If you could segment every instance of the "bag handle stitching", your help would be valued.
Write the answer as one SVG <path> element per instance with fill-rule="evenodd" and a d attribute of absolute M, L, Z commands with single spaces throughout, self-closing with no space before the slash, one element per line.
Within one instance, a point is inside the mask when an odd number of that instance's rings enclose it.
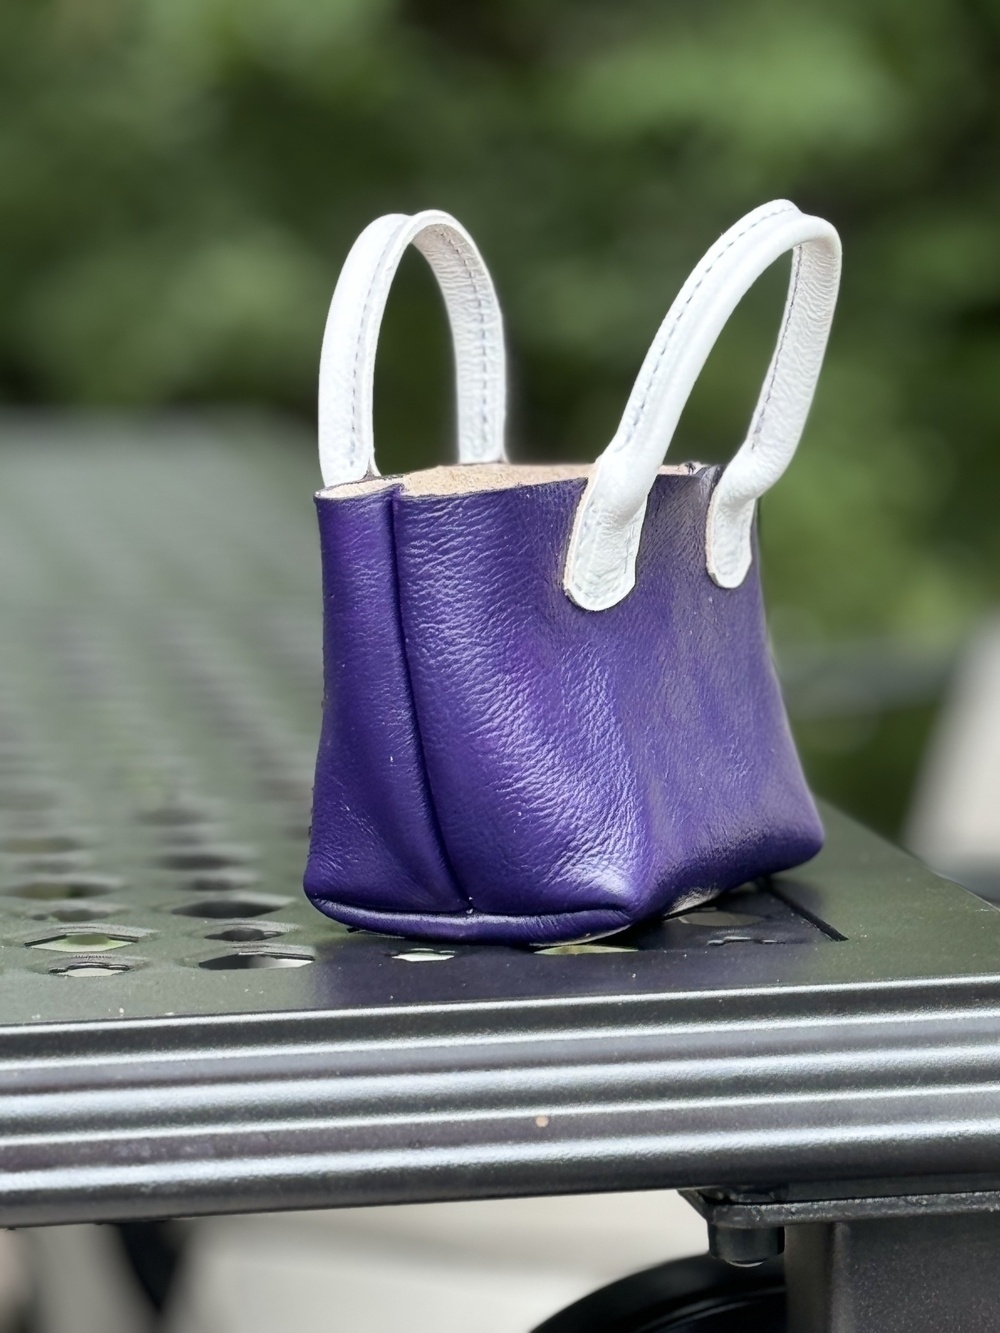
<path fill-rule="evenodd" d="M 686 311 L 709 276 L 728 251 L 747 235 L 773 217 L 794 211 L 794 206 L 785 205 L 757 219 L 752 223 L 738 232 L 718 253 L 711 264 L 707 266 L 685 301 L 661 348 L 656 362 L 651 371 L 646 390 L 641 401 L 635 411 L 630 427 L 618 446 L 622 448 L 632 439 L 641 422 L 646 405 L 658 378 L 665 355 L 681 322 L 680 317 Z"/>
<path fill-rule="evenodd" d="M 385 215 L 362 232 L 345 261 L 330 307 L 321 356 L 320 410 L 320 450 L 325 486 L 379 475 L 375 461 L 371 428 L 362 417 L 370 403 L 376 350 L 382 315 L 399 261 L 408 245 L 415 244 L 432 269 L 443 295 L 455 351 L 460 463 L 501 461 L 504 457 L 503 438 L 505 360 L 502 321 L 489 273 L 472 239 L 450 215 L 433 209 L 416 215 Z M 351 382 L 346 417 L 336 409 L 337 365 L 343 369 L 341 342 L 353 343 L 347 369 Z M 373 254 L 367 253 L 380 230 L 389 230 L 386 238 Z M 359 278 L 366 280 L 360 301 L 350 291 Z M 478 394 L 465 399 L 464 392 L 472 380 Z"/>
<path fill-rule="evenodd" d="M 479 324 L 480 359 L 482 364 L 482 379 L 483 387 L 480 397 L 480 421 L 485 442 L 488 428 L 488 400 L 485 388 L 489 366 L 489 358 L 487 344 L 487 324 L 480 282 L 470 266 L 467 256 L 459 246 L 450 232 L 443 228 L 437 230 L 441 237 L 457 256 L 464 267 L 475 298 Z"/>

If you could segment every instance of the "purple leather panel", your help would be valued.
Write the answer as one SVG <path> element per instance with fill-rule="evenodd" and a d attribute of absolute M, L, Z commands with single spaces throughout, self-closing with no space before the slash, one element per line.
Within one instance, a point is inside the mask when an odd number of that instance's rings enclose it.
<path fill-rule="evenodd" d="M 392 490 L 336 501 L 317 498 L 323 574 L 324 630 L 324 709 L 314 788 L 314 810 L 305 888 L 314 900 L 331 895 L 341 902 L 376 909 L 432 913 L 468 911 L 469 902 L 458 889 L 443 855 L 433 807 L 429 797 L 420 739 L 416 730 L 406 662 L 402 646 L 392 527 Z"/>
<path fill-rule="evenodd" d="M 430 803 L 432 810 L 393 811 L 372 800 L 372 746 L 358 734 L 392 699 L 336 706 L 337 723 L 326 723 L 317 774 L 313 840 L 326 848 L 320 863 L 311 855 L 307 887 L 318 906 L 353 925 L 440 938 L 547 942 L 609 932 L 651 913 L 696 901 L 760 875 L 799 864 L 818 851 L 823 835 L 790 735 L 767 644 L 757 566 L 737 590 L 718 589 L 704 569 L 706 507 L 719 470 L 707 469 L 693 475 L 659 477 L 649 499 L 634 591 L 613 609 L 596 613 L 576 608 L 562 592 L 561 577 L 571 523 L 584 483 L 572 481 L 441 498 L 390 493 L 398 600 L 405 645 L 406 707 L 413 707 L 420 740 L 409 733 L 410 751 L 422 758 L 426 780 L 398 788 Z M 340 801 L 363 809 L 386 842 L 394 818 L 439 831 L 444 859 L 461 891 L 461 905 L 419 903 L 410 882 L 385 882 L 377 892 L 349 887 L 357 834 L 340 832 L 324 767 L 338 766 Z M 376 604 L 356 605 L 356 620 L 336 610 L 352 551 L 324 536 L 329 701 L 333 696 L 329 652 L 351 657 L 339 667 L 340 684 L 355 702 L 390 688 L 388 676 L 370 678 L 373 650 L 359 647 Z M 330 527 L 323 510 L 359 505 L 360 501 L 319 501 L 321 528 Z M 355 726 L 350 756 L 345 745 L 348 719 Z M 336 864 L 338 839 L 348 855 Z"/>

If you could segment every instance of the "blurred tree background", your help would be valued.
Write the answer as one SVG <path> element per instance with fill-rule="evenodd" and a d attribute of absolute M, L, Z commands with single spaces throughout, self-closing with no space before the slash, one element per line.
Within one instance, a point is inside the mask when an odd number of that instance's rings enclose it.
<path fill-rule="evenodd" d="M 319 340 L 336 272 L 355 233 L 380 212 L 449 209 L 471 228 L 492 267 L 507 317 L 515 393 L 512 449 L 517 457 L 591 459 L 608 441 L 649 340 L 686 273 L 717 233 L 758 202 L 782 196 L 834 220 L 845 240 L 845 283 L 824 379 L 799 458 L 765 505 L 762 523 L 769 605 L 801 742 L 816 785 L 885 829 L 898 825 L 948 655 L 978 617 L 996 603 L 1000 578 L 1000 151 L 998 0 L 560 0 L 6 0 L 0 8 L 0 400 L 9 404 L 162 406 L 251 402 L 311 419 Z M 440 458 L 448 428 L 447 347 L 431 279 L 408 260 L 387 321 L 378 383 L 382 471 Z M 757 289 L 725 335 L 685 416 L 672 458 L 723 459 L 739 440 L 772 346 L 785 274 Z"/>

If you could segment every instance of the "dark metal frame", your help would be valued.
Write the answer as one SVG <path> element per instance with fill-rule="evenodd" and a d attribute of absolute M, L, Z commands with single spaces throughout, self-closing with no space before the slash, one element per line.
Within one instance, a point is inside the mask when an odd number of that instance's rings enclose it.
<path fill-rule="evenodd" d="M 415 963 L 408 943 L 313 926 L 310 967 L 276 972 L 203 970 L 196 955 L 171 966 L 151 958 L 112 984 L 81 985 L 38 971 L 3 977 L 9 1021 L 0 1033 L 0 1223 L 22 1225 L 507 1195 L 681 1187 L 707 1218 L 714 1253 L 735 1263 L 757 1263 L 785 1248 L 790 1327 L 799 1333 L 1000 1328 L 1000 1286 L 989 1261 L 1000 1235 L 1000 912 L 829 811 L 829 846 L 813 865 L 673 921 L 567 953 L 457 946 Z M 161 914 L 133 915 L 132 930 L 168 937 Z M 111 994 L 126 1001 L 117 1017 L 86 1016 L 81 1007 L 106 1008 Z"/>
<path fill-rule="evenodd" d="M 787 1302 L 787 1327 L 793 1333 L 990 1333 L 1000 1325 L 1000 1288 L 995 1262 L 1000 1244 L 1000 1194 L 993 1189 L 958 1189 L 959 1182 L 942 1178 L 937 1191 L 915 1194 L 879 1192 L 894 1187 L 890 1181 L 819 1186 L 817 1198 L 753 1197 L 736 1191 L 686 1192 L 686 1197 L 708 1221 L 711 1253 L 739 1266 L 753 1266 L 783 1252 Z"/>
<path fill-rule="evenodd" d="M 144 984 L 158 1012 L 98 1021 L 31 1014 L 0 1031 L 0 1222 L 11 1225 L 233 1211 L 614 1189 L 764 1185 L 771 1192 L 800 1184 L 936 1177 L 1000 1178 L 1000 913 L 831 812 L 829 847 L 813 866 L 776 880 L 774 892 L 818 927 L 813 941 L 767 945 L 730 934 L 731 943 L 559 956 L 469 947 L 447 961 L 415 967 L 396 957 L 406 946 L 374 937 L 332 937 L 315 966 L 288 973 L 135 972 L 130 978 L 130 1012 L 142 1008 Z M 56 1000 L 81 1004 L 81 988 L 58 982 Z M 220 995 L 228 992 L 244 1012 L 219 1012 Z"/>

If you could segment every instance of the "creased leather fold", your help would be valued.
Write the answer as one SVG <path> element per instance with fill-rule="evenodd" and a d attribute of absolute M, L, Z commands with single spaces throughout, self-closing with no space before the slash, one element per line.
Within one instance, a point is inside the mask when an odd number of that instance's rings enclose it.
<path fill-rule="evenodd" d="M 324 690 L 323 721 L 316 771 L 310 852 L 305 881 L 307 892 L 318 903 L 330 895 L 347 905 L 390 910 L 405 902 L 408 911 L 463 913 L 469 907 L 445 860 L 428 792 L 420 738 L 417 732 L 400 622 L 392 506 L 395 487 L 330 503 L 318 498 L 323 579 L 324 633 Z"/>

